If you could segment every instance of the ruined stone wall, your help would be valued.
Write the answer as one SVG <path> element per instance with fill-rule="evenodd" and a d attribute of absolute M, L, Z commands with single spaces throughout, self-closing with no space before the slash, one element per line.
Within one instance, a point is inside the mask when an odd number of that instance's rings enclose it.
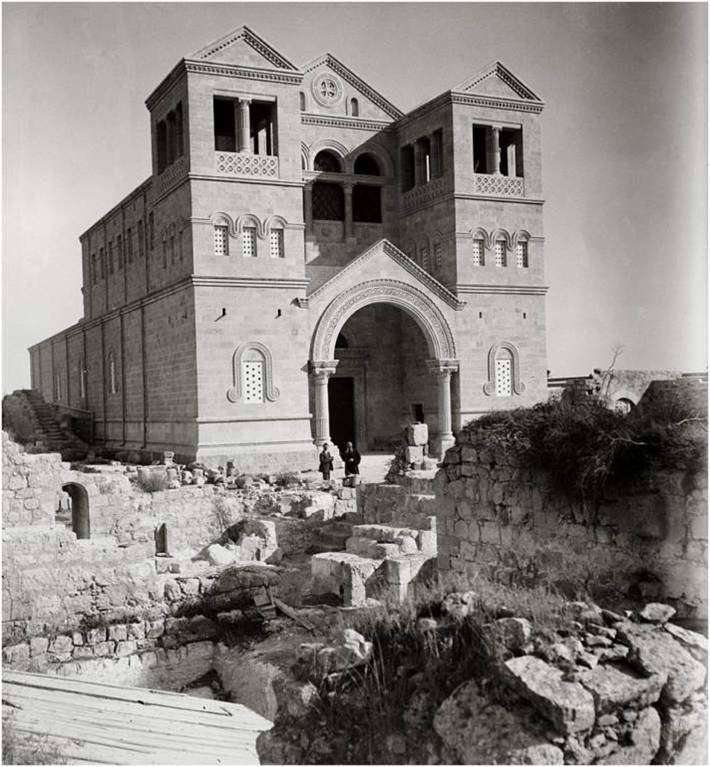
<path fill-rule="evenodd" d="M 510 454 L 472 448 L 463 432 L 456 446 L 449 450 L 435 484 L 440 503 L 437 509 L 440 570 L 468 574 L 483 566 L 497 578 L 547 578 L 568 584 L 606 583 L 621 590 L 638 587 L 641 597 L 662 598 L 675 606 L 680 617 L 707 619 L 707 476 L 703 473 L 663 472 L 646 481 L 638 480 L 593 506 L 569 499 L 554 488 L 546 474 L 519 465 Z"/>

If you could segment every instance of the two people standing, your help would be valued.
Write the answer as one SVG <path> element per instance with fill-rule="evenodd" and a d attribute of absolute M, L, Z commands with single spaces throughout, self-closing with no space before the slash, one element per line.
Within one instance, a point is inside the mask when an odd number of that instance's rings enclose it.
<path fill-rule="evenodd" d="M 359 466 L 361 459 L 359 452 L 354 447 L 352 442 L 347 442 L 344 449 L 340 451 L 340 456 L 344 463 L 345 475 L 346 479 L 355 475 L 359 475 Z M 328 443 L 325 443 L 319 456 L 319 470 L 323 477 L 324 481 L 328 481 L 333 470 L 333 457 L 329 450 Z"/>

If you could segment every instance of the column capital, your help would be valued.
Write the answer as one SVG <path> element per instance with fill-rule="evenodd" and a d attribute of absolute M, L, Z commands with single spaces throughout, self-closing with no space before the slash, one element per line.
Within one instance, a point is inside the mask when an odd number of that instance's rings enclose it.
<path fill-rule="evenodd" d="M 337 371 L 336 370 L 339 360 L 327 360 L 325 361 L 310 361 L 310 373 L 317 379 L 322 379 L 326 380 Z"/>
<path fill-rule="evenodd" d="M 247 105 L 251 104 L 253 98 L 249 97 L 241 97 L 237 100 L 241 106 L 242 104 Z"/>
<path fill-rule="evenodd" d="M 459 361 L 454 359 L 441 359 L 431 358 L 427 360 L 427 367 L 430 373 L 443 376 L 449 376 L 453 373 L 458 372 L 459 368 Z"/>

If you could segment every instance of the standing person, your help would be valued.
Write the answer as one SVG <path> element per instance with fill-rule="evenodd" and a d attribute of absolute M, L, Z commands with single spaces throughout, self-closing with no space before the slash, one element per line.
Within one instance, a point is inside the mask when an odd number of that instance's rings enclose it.
<path fill-rule="evenodd" d="M 346 479 L 355 475 L 359 475 L 359 465 L 361 458 L 360 454 L 353 446 L 352 442 L 347 442 L 344 450 L 340 452 L 341 459 L 343 460 L 345 467 L 345 475 Z"/>
<path fill-rule="evenodd" d="M 330 475 L 333 469 L 333 457 L 329 451 L 328 443 L 324 443 L 321 453 L 319 455 L 319 470 L 323 477 L 324 481 L 330 481 Z"/>

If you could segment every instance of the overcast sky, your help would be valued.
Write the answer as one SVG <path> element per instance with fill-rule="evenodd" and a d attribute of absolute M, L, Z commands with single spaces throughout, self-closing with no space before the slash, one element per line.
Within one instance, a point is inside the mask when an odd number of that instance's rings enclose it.
<path fill-rule="evenodd" d="M 493 59 L 499 59 L 547 102 L 542 116 L 547 284 L 548 366 L 554 375 L 582 375 L 610 360 L 612 346 L 626 347 L 618 367 L 706 369 L 706 9 L 704 4 L 331 4 L 191 3 L 167 4 L 4 4 L 3 14 L 3 392 L 30 385 L 27 347 L 77 321 L 82 315 L 79 235 L 149 175 L 149 121 L 144 99 L 178 60 L 241 24 L 247 24 L 297 65 L 329 50 L 404 111 L 453 86 Z"/>

